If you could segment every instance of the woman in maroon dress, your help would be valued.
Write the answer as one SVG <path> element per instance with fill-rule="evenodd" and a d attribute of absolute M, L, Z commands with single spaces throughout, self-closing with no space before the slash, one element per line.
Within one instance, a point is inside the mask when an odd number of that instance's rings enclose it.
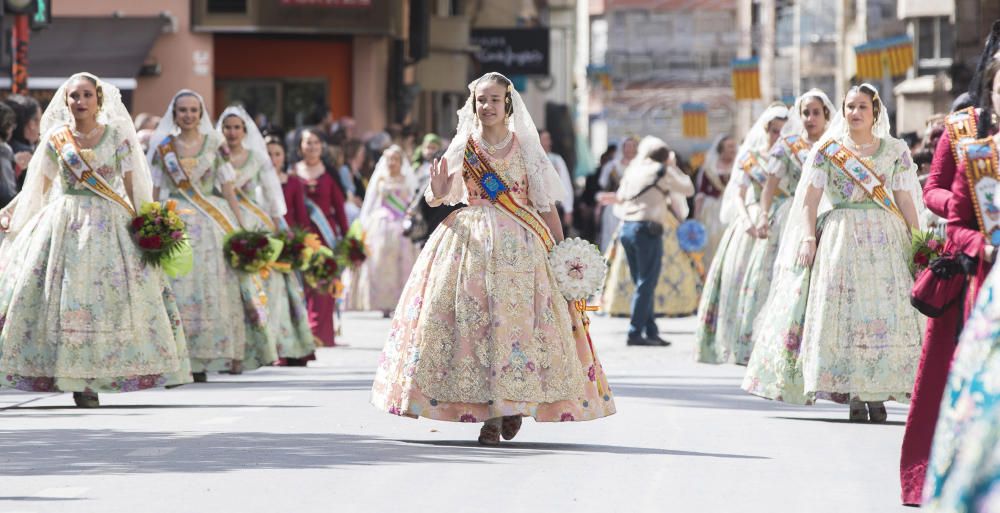
<path fill-rule="evenodd" d="M 281 183 L 287 208 L 285 219 L 289 226 L 310 231 L 311 227 L 304 200 L 305 196 L 305 188 L 301 179 L 294 175 L 288 173 L 286 158 L 286 151 L 283 143 L 279 137 L 269 134 L 265 139 L 268 152 Z"/>
<path fill-rule="evenodd" d="M 952 113 L 946 119 L 946 128 L 937 145 L 923 194 L 927 208 L 947 221 L 945 254 L 965 255 L 972 272 L 967 278 L 966 295 L 952 305 L 939 317 L 928 319 L 920 365 L 917 372 L 902 447 L 900 470 L 903 504 L 920 505 L 931 445 L 950 366 L 962 327 L 981 286 L 991 268 L 995 248 L 981 233 L 967 180 L 965 156 L 956 138 L 965 131 L 975 138 L 984 138 L 992 133 L 991 112 L 999 111 L 990 99 L 996 73 L 986 73 L 1000 69 L 996 64 L 987 67 L 1000 42 L 1000 20 L 994 25 L 977 73 L 978 80 L 973 81 L 974 91 L 969 91 L 974 105 L 982 105 L 982 109 L 969 108 Z"/>
<path fill-rule="evenodd" d="M 319 234 L 324 244 L 332 248 L 338 239 L 347 232 L 347 221 L 344 209 L 344 194 L 339 184 L 321 158 L 324 150 L 320 132 L 310 128 L 302 131 L 300 146 L 302 160 L 296 163 L 290 174 L 300 180 L 304 192 L 301 202 L 305 213 L 295 213 L 302 218 L 294 220 L 295 225 L 306 226 L 312 231 Z M 335 346 L 334 314 L 336 299 L 328 294 L 306 287 L 306 296 L 313 335 L 325 346 Z M 289 192 L 286 188 L 286 201 L 289 201 L 289 215 L 294 210 L 288 197 Z"/>

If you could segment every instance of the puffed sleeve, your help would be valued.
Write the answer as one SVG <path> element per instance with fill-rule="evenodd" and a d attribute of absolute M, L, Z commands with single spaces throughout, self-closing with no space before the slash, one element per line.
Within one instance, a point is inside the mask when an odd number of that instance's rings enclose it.
<path fill-rule="evenodd" d="M 527 175 L 528 181 L 528 199 L 538 212 L 548 212 L 556 202 L 566 194 L 560 176 L 546 155 L 543 160 L 533 164 L 529 163 Z"/>
<path fill-rule="evenodd" d="M 913 161 L 908 147 L 904 144 L 900 144 L 899 155 L 896 161 L 890 188 L 895 191 L 907 191 L 917 189 L 919 181 L 917 174 L 917 166 Z"/>
<path fill-rule="evenodd" d="M 57 150 L 50 139 L 46 144 L 46 149 L 40 163 L 40 171 L 42 172 L 43 176 L 51 180 L 55 180 L 59 174 L 59 158 Z"/>
<path fill-rule="evenodd" d="M 820 189 L 825 189 L 828 182 L 828 170 L 829 162 L 822 152 L 817 151 L 813 162 L 807 166 L 805 178 L 812 187 Z"/>
<path fill-rule="evenodd" d="M 115 163 L 120 171 L 123 175 L 133 172 L 134 163 L 131 158 L 132 152 L 131 146 L 128 139 L 123 139 L 120 144 L 116 148 L 114 158 Z"/>
<path fill-rule="evenodd" d="M 159 152 L 153 152 L 152 157 L 149 163 L 152 185 L 159 193 L 156 199 L 160 201 L 166 201 L 170 195 L 170 188 L 168 182 L 169 178 L 164 171 L 162 158 Z"/>
<path fill-rule="evenodd" d="M 779 178 L 783 178 L 786 176 L 789 164 L 789 156 L 784 145 L 780 141 L 774 145 L 769 154 L 769 162 L 765 169 L 766 174 Z"/>
<path fill-rule="evenodd" d="M 926 180 L 923 191 L 923 199 L 927 208 L 939 216 L 947 218 L 950 201 L 953 197 L 952 185 L 957 168 L 948 135 L 946 133 L 941 136 L 935 149 L 929 175 Z"/>
<path fill-rule="evenodd" d="M 222 185 L 236 181 L 236 173 L 221 147 L 216 153 L 214 165 L 216 172 L 216 185 L 221 188 Z"/>

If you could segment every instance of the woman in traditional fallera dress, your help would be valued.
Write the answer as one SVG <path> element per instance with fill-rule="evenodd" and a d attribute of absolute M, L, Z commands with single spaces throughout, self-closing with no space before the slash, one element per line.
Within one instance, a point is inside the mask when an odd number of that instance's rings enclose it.
<path fill-rule="evenodd" d="M 974 108 L 962 109 L 948 115 L 945 121 L 946 128 L 935 150 L 930 172 L 924 185 L 924 199 L 929 210 L 947 222 L 944 254 L 961 255 L 973 273 L 966 277 L 966 294 L 937 317 L 928 319 L 920 365 L 917 372 L 901 450 L 900 470 L 901 484 L 901 499 L 904 504 L 920 504 L 931 446 L 943 394 L 948 380 L 948 371 L 955 353 L 961 328 L 970 313 L 979 289 L 992 267 L 996 242 L 987 238 L 976 214 L 976 201 L 969 187 L 969 165 L 960 142 L 967 137 L 984 138 L 994 132 L 991 113 L 1000 111 L 1000 102 L 994 103 L 992 99 L 993 87 L 999 84 L 996 76 L 1000 66 L 994 55 L 1000 45 L 1000 21 L 994 23 L 970 90 L 972 104 L 982 106 L 977 112 Z M 961 153 L 961 166 L 954 157 Z"/>
<path fill-rule="evenodd" d="M 321 159 L 323 152 L 323 143 L 318 129 L 308 128 L 301 132 L 300 149 L 303 159 L 294 165 L 292 173 L 304 184 L 304 193 L 303 201 L 309 221 L 309 231 L 319 234 L 324 244 L 331 248 L 335 247 L 338 241 L 348 230 L 344 194 L 337 181 Z M 335 338 L 334 315 L 337 300 L 326 292 L 306 287 L 306 296 L 311 328 L 314 336 L 320 345 L 331 347 L 336 345 Z"/>
<path fill-rule="evenodd" d="M 661 267 L 654 293 L 654 315 L 674 317 L 691 315 L 696 311 L 702 286 L 701 278 L 691 257 L 681 249 L 677 233 L 679 221 L 687 218 L 688 208 L 686 196 L 674 192 L 669 199 L 670 208 L 660 222 L 663 228 L 663 255 L 661 259 Z M 631 316 L 633 294 L 635 288 L 624 249 L 617 235 L 609 255 L 609 266 L 601 299 L 601 311 L 614 316 Z M 630 166 L 650 165 L 648 159 L 653 138 L 645 138 L 640 144 L 637 155 Z"/>
<path fill-rule="evenodd" d="M 720 218 L 722 196 L 730 177 L 737 151 L 737 141 L 727 134 L 719 136 L 714 140 L 707 154 L 705 161 L 695 177 L 695 185 L 696 189 L 694 217 L 705 226 L 707 234 L 707 241 L 703 257 L 704 261 L 711 262 L 722 237 L 727 227 Z"/>
<path fill-rule="evenodd" d="M 517 434 L 523 415 L 542 421 L 582 421 L 604 417 L 616 411 L 609 387 L 578 312 L 572 310 L 560 292 L 547 257 L 547 246 L 563 237 L 554 203 L 561 194 L 559 178 L 539 143 L 537 131 L 519 95 L 504 76 L 491 72 L 470 84 L 470 97 L 459 114 L 459 126 L 444 159 L 432 167 L 428 201 L 433 204 L 466 202 L 470 205 L 455 212 L 434 231 L 421 253 L 401 297 L 377 368 L 371 401 L 377 408 L 397 415 L 463 422 L 485 422 L 480 432 L 479 443 L 494 445 Z M 481 175 L 499 202 L 501 193 L 509 200 L 495 205 L 476 177 Z M 500 178 L 508 190 L 498 193 L 486 168 Z M 515 210 L 537 221 L 524 224 L 513 216 Z M 503 210 L 501 204 L 522 206 L 512 210 Z"/>
<path fill-rule="evenodd" d="M 252 229 L 270 232 L 287 229 L 288 225 L 283 218 L 287 210 L 282 188 L 271 162 L 263 136 L 247 112 L 241 106 L 231 106 L 224 110 L 217 123 L 217 130 L 223 134 L 236 176 L 234 183 L 242 208 L 242 218 L 249 223 Z M 309 325 L 303 287 L 296 276 L 279 272 L 270 272 L 267 278 L 260 278 L 266 283 L 268 316 L 268 328 L 275 339 L 277 355 L 287 364 L 297 365 L 313 355 L 315 347 Z"/>
<path fill-rule="evenodd" d="M 187 348 L 175 301 L 161 269 L 144 264 L 128 229 L 137 207 L 152 201 L 151 178 L 136 135 L 118 89 L 89 74 L 76 74 L 58 89 L 40 121 L 44 137 L 30 160 L 26 182 L 15 206 L 0 214 L 0 223 L 12 240 L 6 257 L 21 264 L 0 276 L 0 385 L 36 392 L 71 391 L 78 407 L 98 407 L 98 393 L 132 391 L 191 382 Z"/>
<path fill-rule="evenodd" d="M 853 422 L 886 422 L 885 400 L 908 401 L 916 369 L 922 320 L 907 298 L 913 283 L 908 264 L 911 241 L 910 229 L 919 227 L 918 214 L 922 209 L 916 170 L 905 142 L 890 137 L 888 114 L 874 87 L 864 83 L 849 90 L 840 114 L 810 154 L 782 238 L 769 300 L 755 333 L 762 348 L 781 342 L 788 351 L 764 361 L 746 381 L 744 388 L 764 397 L 799 404 L 810 404 L 820 398 L 850 404 L 849 419 Z M 774 383 L 756 382 L 764 377 Z M 764 343 L 762 337 L 775 339 Z"/>
<path fill-rule="evenodd" d="M 361 265 L 348 270 L 344 287 L 351 291 L 346 301 L 348 310 L 381 311 L 387 319 L 395 308 L 419 251 L 416 245 L 403 234 L 406 209 L 416 192 L 417 182 L 401 148 L 393 145 L 383 153 L 369 182 L 359 218 L 364 235 L 368 256 Z"/>
<path fill-rule="evenodd" d="M 226 371 L 237 373 L 267 365 L 277 360 L 275 341 L 267 329 L 266 295 L 263 282 L 259 276 L 238 272 L 227 264 L 223 249 L 223 241 L 226 234 L 245 225 L 235 192 L 235 173 L 227 160 L 223 138 L 214 129 L 207 116 L 202 98 L 194 91 L 182 90 L 174 96 L 152 137 L 148 154 L 157 195 L 161 200 L 173 199 L 179 202 L 181 216 L 187 225 L 196 264 L 191 273 L 171 280 L 181 312 L 195 380 L 204 382 L 208 371 Z"/>
<path fill-rule="evenodd" d="M 698 324 L 696 330 L 697 352 L 696 357 L 699 362 L 716 364 L 729 362 L 745 365 L 750 356 L 748 348 L 740 348 L 737 343 L 741 318 L 738 314 L 740 291 L 751 251 L 756 241 L 757 202 L 761 195 L 766 166 L 769 161 L 769 151 L 777 141 L 788 116 L 788 108 L 781 104 L 774 104 L 765 111 L 748 133 L 737 155 L 720 210 L 720 218 L 728 224 L 708 271 L 698 309 Z M 744 177 L 753 172 L 759 180 Z"/>
<path fill-rule="evenodd" d="M 790 194 L 795 191 L 802 174 L 802 169 L 812 145 L 822 136 L 836 108 L 824 92 L 814 89 L 807 92 L 797 100 L 779 139 L 770 150 L 769 163 L 765 171 L 767 177 L 761 198 L 757 221 L 757 240 L 751 252 L 740 291 L 741 298 L 737 310 L 740 323 L 738 334 L 738 346 L 742 353 L 751 355 L 755 352 L 753 334 L 755 320 L 766 302 L 771 284 L 774 265 L 777 254 L 780 234 L 789 215 L 791 205 Z"/>

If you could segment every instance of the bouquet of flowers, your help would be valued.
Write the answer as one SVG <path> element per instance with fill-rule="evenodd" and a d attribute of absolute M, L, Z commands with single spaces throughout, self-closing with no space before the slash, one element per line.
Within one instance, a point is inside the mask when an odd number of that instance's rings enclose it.
<path fill-rule="evenodd" d="M 161 267 L 168 276 L 177 277 L 189 273 L 193 264 L 193 252 L 186 235 L 186 225 L 177 211 L 177 202 L 169 199 L 166 203 L 149 202 L 142 205 L 137 215 L 129 225 L 129 232 L 139 248 L 142 260 L 145 264 Z"/>
<path fill-rule="evenodd" d="M 607 263 L 597 246 L 578 237 L 563 240 L 550 251 L 548 258 L 555 272 L 555 277 L 561 293 L 568 301 L 582 301 L 599 292 L 603 286 L 607 269 Z"/>
<path fill-rule="evenodd" d="M 276 261 L 282 250 L 283 243 L 279 240 L 270 237 L 268 233 L 263 231 L 238 230 L 226 235 L 223 246 L 224 254 L 229 265 L 235 269 L 246 272 L 267 274 L 270 265 Z"/>
<path fill-rule="evenodd" d="M 271 236 L 283 243 L 282 250 L 275 263 L 276 269 L 282 272 L 291 272 L 292 270 L 303 271 L 307 269 L 313 255 L 322 245 L 317 235 L 295 227 L 291 230 L 277 232 Z"/>
<path fill-rule="evenodd" d="M 367 256 L 367 250 L 364 243 L 364 235 L 360 223 L 356 221 L 351 227 L 346 235 L 337 245 L 335 249 L 337 255 L 352 266 L 357 266 L 363 263 Z"/>
<path fill-rule="evenodd" d="M 342 257 L 325 246 L 322 246 L 313 253 L 308 268 L 303 271 L 303 278 L 307 285 L 312 288 L 330 295 L 335 296 L 340 285 L 339 277 L 345 266 Z"/>
<path fill-rule="evenodd" d="M 932 230 L 923 231 L 915 230 L 912 232 L 911 245 L 911 255 L 909 266 L 911 273 L 915 275 L 930 265 L 932 261 L 941 256 L 944 246 L 944 240 Z"/>

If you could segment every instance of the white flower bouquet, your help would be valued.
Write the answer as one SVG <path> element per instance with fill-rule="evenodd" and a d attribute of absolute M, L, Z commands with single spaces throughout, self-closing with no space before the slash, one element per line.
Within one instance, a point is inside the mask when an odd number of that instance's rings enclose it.
<path fill-rule="evenodd" d="M 580 238 L 570 238 L 562 241 L 551 250 L 548 256 L 549 262 L 553 268 L 560 291 L 568 301 L 577 301 L 584 300 L 598 293 L 603 286 L 608 265 L 597 246 Z"/>

